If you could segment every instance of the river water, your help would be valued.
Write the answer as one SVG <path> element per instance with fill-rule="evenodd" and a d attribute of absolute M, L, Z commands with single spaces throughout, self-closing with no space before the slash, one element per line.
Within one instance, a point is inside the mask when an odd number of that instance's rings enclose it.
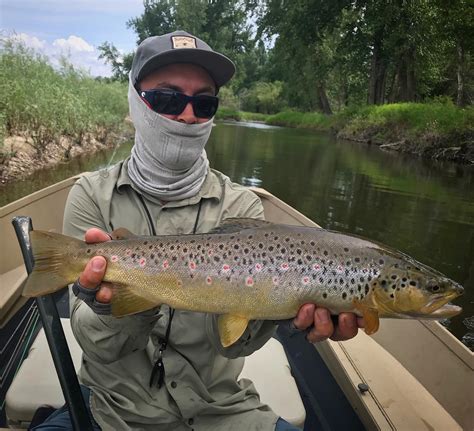
<path fill-rule="evenodd" d="M 451 164 L 430 162 L 394 153 L 383 152 L 378 148 L 362 144 L 338 141 L 327 135 L 304 130 L 274 127 L 253 123 L 219 123 L 214 129 L 207 147 L 211 166 L 229 175 L 231 179 L 242 184 L 263 187 L 325 228 L 361 235 L 396 248 L 437 269 L 463 285 L 466 291 L 463 297 L 454 302 L 464 307 L 463 314 L 445 323 L 454 334 L 473 350 L 474 342 L 474 168 Z M 130 142 L 114 150 L 79 159 L 54 169 L 35 173 L 34 178 L 0 188 L 0 206 L 74 174 L 108 165 L 127 156 L 131 147 Z"/>

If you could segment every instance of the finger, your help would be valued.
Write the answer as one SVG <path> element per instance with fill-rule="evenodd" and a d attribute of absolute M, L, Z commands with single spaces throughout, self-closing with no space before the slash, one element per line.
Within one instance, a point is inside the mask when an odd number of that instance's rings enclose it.
<path fill-rule="evenodd" d="M 313 343 L 323 341 L 330 337 L 334 331 L 334 326 L 330 317 L 330 314 L 328 310 L 324 308 L 316 308 L 314 315 L 314 325 L 313 329 L 309 332 L 307 336 L 307 340 Z"/>
<path fill-rule="evenodd" d="M 357 316 L 352 313 L 340 313 L 338 320 L 338 324 L 335 329 L 331 339 L 335 341 L 342 341 L 350 339 L 356 336 L 358 332 L 358 327 Z"/>
<path fill-rule="evenodd" d="M 88 243 L 92 243 L 103 242 L 111 240 L 111 238 L 109 234 L 97 228 L 91 228 L 86 231 L 85 236 L 85 242 Z"/>
<path fill-rule="evenodd" d="M 316 306 L 313 304 L 303 304 L 300 308 L 297 315 L 293 321 L 293 324 L 297 329 L 304 330 L 310 327 L 313 323 L 314 317 L 313 317 Z"/>
<path fill-rule="evenodd" d="M 101 303 L 107 303 L 111 302 L 113 294 L 113 288 L 111 284 L 109 283 L 102 283 L 100 288 L 96 295 L 96 300 Z"/>
<path fill-rule="evenodd" d="M 104 277 L 106 269 L 106 259 L 101 256 L 95 256 L 88 262 L 84 270 L 79 277 L 79 281 L 82 286 L 86 288 L 95 289 L 102 281 Z"/>
<path fill-rule="evenodd" d="M 365 322 L 363 318 L 359 317 L 357 317 L 357 326 L 360 328 L 365 328 Z"/>

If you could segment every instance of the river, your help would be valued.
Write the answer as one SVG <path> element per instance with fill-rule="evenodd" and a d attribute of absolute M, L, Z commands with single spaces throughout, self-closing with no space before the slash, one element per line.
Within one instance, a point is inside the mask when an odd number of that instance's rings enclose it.
<path fill-rule="evenodd" d="M 263 187 L 325 228 L 356 234 L 378 241 L 403 251 L 424 263 L 437 269 L 463 285 L 466 291 L 463 297 L 455 301 L 465 309 L 462 314 L 445 323 L 454 334 L 473 350 L 474 343 L 474 167 L 425 161 L 395 153 L 388 153 L 369 145 L 338 141 L 326 134 L 304 130 L 266 126 L 255 123 L 230 123 L 222 122 L 214 128 L 207 149 L 211 165 L 229 175 L 231 179 L 242 184 Z M 132 145 L 128 143 L 115 150 L 84 157 L 50 170 L 39 171 L 30 179 L 14 183 L 0 189 L 0 206 L 79 172 L 98 169 L 126 157 Z"/>

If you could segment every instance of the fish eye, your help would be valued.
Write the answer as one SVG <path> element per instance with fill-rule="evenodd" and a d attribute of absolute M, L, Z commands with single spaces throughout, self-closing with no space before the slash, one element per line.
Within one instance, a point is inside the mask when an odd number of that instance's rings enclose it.
<path fill-rule="evenodd" d="M 429 290 L 433 292 L 438 292 L 442 289 L 441 288 L 438 284 L 433 285 L 429 286 Z"/>

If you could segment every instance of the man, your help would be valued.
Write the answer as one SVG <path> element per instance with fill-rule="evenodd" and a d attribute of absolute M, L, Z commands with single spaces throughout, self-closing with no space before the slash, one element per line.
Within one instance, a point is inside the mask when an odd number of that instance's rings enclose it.
<path fill-rule="evenodd" d="M 108 232 L 123 226 L 138 235 L 157 235 L 207 232 L 229 217 L 263 218 L 263 207 L 258 197 L 217 171 L 210 169 L 204 148 L 212 128 L 212 119 L 217 109 L 219 88 L 230 80 L 235 70 L 233 63 L 199 39 L 183 31 L 147 38 L 137 49 L 130 74 L 129 93 L 130 114 L 136 130 L 135 143 L 130 157 L 112 168 L 83 176 L 73 188 L 67 202 L 64 220 L 64 232 L 93 243 L 111 240 Z M 281 419 L 260 401 L 253 385 L 248 381 L 237 382 L 245 357 L 259 348 L 274 334 L 275 324 L 268 321 L 252 321 L 241 338 L 229 348 L 223 348 L 219 341 L 215 315 L 171 310 L 166 306 L 119 319 L 108 315 L 113 290 L 103 280 L 107 262 L 101 257 L 94 257 L 71 289 L 71 324 L 75 335 L 84 352 L 80 376 L 96 428 L 115 430 L 292 430 L 297 429 Z M 327 310 L 306 303 L 292 323 L 301 331 L 313 326 L 307 336 L 309 342 L 316 342 L 328 338 L 347 339 L 357 335 L 358 322 L 353 314 L 342 314 L 335 329 Z M 68 423 L 67 412 L 61 412 L 37 429 L 47 429 L 58 417 Z"/>

